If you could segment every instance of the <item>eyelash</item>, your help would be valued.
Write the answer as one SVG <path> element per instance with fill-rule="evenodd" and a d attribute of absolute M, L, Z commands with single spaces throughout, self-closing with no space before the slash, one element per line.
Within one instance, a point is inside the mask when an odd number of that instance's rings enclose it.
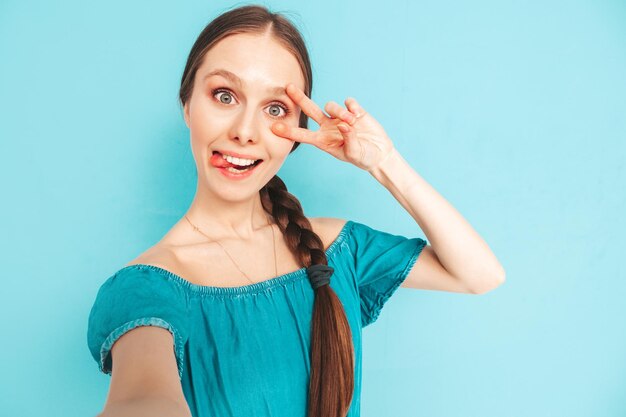
<path fill-rule="evenodd" d="M 288 117 L 291 113 L 291 111 L 287 106 L 280 102 L 272 102 L 269 106 L 275 105 L 281 108 L 282 108 L 285 113 L 283 116 L 272 116 L 281 119 Z M 224 88 L 216 88 L 211 90 L 211 95 L 214 97 L 217 93 L 222 92 L 228 93 L 232 96 L 233 96 L 232 92 L 228 89 Z M 222 101 L 216 100 L 222 104 L 226 104 L 220 102 Z"/>

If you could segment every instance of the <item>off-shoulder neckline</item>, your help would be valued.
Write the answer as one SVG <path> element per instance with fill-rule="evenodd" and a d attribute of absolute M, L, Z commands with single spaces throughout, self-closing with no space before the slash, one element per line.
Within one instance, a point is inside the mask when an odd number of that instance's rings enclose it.
<path fill-rule="evenodd" d="M 169 270 L 155 265 L 138 263 L 126 266 L 117 271 L 116 275 L 124 271 L 133 270 L 148 270 L 156 272 L 176 282 L 192 292 L 207 295 L 240 295 L 260 292 L 296 280 L 301 279 L 306 277 L 306 267 L 259 282 L 242 286 L 228 287 L 223 287 L 195 284 L 179 275 Z M 336 249 L 346 238 L 350 230 L 350 226 L 355 222 L 347 220 L 335 239 L 325 251 L 327 258 L 330 262 L 331 256 L 335 253 Z"/>

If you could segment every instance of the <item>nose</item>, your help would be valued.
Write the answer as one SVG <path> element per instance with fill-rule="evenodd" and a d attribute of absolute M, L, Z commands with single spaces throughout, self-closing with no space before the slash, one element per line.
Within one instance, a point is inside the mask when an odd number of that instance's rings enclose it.
<path fill-rule="evenodd" d="M 230 135 L 232 140 L 238 141 L 243 145 L 250 143 L 256 143 L 259 139 L 259 133 L 257 127 L 257 122 L 255 119 L 255 115 L 251 109 L 241 112 L 239 116 L 234 121 L 232 126 Z"/>

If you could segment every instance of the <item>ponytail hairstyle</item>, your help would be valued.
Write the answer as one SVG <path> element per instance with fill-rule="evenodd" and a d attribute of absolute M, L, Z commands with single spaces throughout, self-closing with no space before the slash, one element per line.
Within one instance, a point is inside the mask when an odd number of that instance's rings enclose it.
<path fill-rule="evenodd" d="M 354 389 L 354 352 L 351 330 L 341 302 L 328 283 L 315 289 L 311 334 L 311 372 L 308 397 L 308 417 L 345 417 L 350 407 Z M 264 34 L 268 32 L 298 60 L 304 76 L 306 97 L 311 97 L 312 83 L 312 71 L 307 49 L 300 33 L 292 23 L 281 14 L 271 12 L 263 5 L 247 5 L 232 9 L 220 15 L 209 23 L 200 34 L 192 47 L 182 76 L 179 98 L 182 107 L 190 99 L 193 89 L 195 75 L 207 51 L 223 38 L 236 34 Z M 322 240 L 312 229 L 311 223 L 304 214 L 299 200 L 287 190 L 285 183 L 276 175 L 260 190 L 262 206 L 276 221 L 290 249 L 303 267 L 328 263 Z M 308 128 L 308 116 L 302 111 L 299 120 L 299 128 Z M 290 152 L 294 152 L 300 143 L 295 142 Z"/>

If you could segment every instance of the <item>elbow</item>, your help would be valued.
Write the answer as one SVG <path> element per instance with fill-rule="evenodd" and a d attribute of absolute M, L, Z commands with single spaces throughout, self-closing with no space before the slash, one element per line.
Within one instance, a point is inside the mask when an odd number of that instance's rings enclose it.
<path fill-rule="evenodd" d="M 473 289 L 473 293 L 477 295 L 481 295 L 489 292 L 497 288 L 505 282 L 505 272 L 503 268 L 498 274 L 496 274 L 488 280 L 484 280 L 484 284 L 479 287 Z"/>

